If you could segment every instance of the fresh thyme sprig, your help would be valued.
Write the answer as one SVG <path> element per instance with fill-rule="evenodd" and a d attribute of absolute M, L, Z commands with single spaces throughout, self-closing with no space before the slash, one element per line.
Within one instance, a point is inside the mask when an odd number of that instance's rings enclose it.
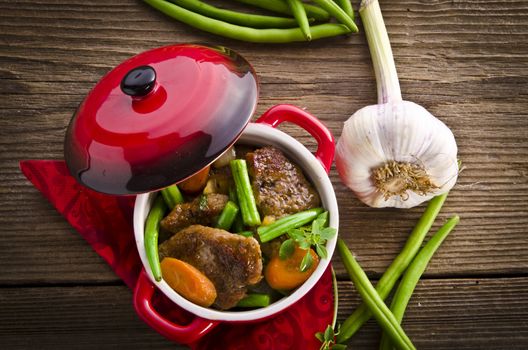
<path fill-rule="evenodd" d="M 331 325 L 328 325 L 324 332 L 316 332 L 315 336 L 322 344 L 319 350 L 344 350 L 348 347 L 344 344 L 340 344 L 336 343 L 335 337 L 339 334 L 339 326 L 337 326 L 336 332 Z"/>
<path fill-rule="evenodd" d="M 294 229 L 290 229 L 287 233 L 289 238 L 282 243 L 279 252 L 279 257 L 282 259 L 286 259 L 292 255 L 295 249 L 296 244 L 302 249 L 307 250 L 306 254 L 302 260 L 300 266 L 300 270 L 303 272 L 309 269 L 313 263 L 313 259 L 308 249 L 312 246 L 314 246 L 317 253 L 321 258 L 325 259 L 329 256 L 325 246 L 327 241 L 335 236 L 337 231 L 335 228 L 328 227 L 328 210 L 316 216 L 318 217 L 313 221 L 311 226 L 305 226 Z"/>

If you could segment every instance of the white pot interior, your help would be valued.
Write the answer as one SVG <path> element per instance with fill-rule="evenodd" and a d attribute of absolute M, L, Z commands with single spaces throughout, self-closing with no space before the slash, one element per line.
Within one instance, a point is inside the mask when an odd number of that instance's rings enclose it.
<path fill-rule="evenodd" d="M 199 306 L 187 300 L 174 291 L 165 281 L 155 282 L 151 272 L 144 248 L 144 223 L 154 199 L 154 194 L 143 194 L 136 197 L 134 212 L 134 225 L 135 237 L 140 257 L 150 279 L 157 287 L 175 303 L 194 314 L 207 319 L 227 321 L 250 321 L 268 317 L 283 310 L 303 297 L 318 281 L 328 266 L 336 246 L 337 236 L 327 242 L 328 259 L 321 259 L 319 265 L 307 281 L 290 295 L 279 300 L 267 307 L 246 311 L 220 311 Z M 333 187 L 323 167 L 313 154 L 307 150 L 304 146 L 292 137 L 265 124 L 249 123 L 237 143 L 258 146 L 270 145 L 281 149 L 289 159 L 301 167 L 319 193 L 324 208 L 329 211 L 329 225 L 338 229 L 339 217 L 337 203 Z"/>

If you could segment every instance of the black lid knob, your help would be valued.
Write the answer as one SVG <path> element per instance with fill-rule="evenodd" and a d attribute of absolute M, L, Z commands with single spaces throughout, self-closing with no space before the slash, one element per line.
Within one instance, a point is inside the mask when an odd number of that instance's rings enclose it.
<path fill-rule="evenodd" d="M 122 91 L 126 94 L 130 96 L 140 97 L 146 95 L 154 88 L 156 79 L 156 72 L 152 67 L 148 66 L 140 66 L 129 71 L 122 80 L 120 86 Z"/>

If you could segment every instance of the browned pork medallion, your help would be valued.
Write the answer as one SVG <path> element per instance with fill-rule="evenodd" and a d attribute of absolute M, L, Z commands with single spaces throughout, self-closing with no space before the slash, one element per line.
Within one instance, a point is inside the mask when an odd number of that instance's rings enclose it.
<path fill-rule="evenodd" d="M 313 187 L 306 179 L 302 171 L 299 167 L 288 160 L 281 151 L 273 147 L 263 147 L 247 154 L 246 156 L 252 181 L 253 191 L 255 195 L 255 199 L 261 215 L 268 216 L 280 217 L 320 206 L 320 200 L 319 196 Z"/>
<path fill-rule="evenodd" d="M 176 205 L 173 209 L 160 223 L 161 228 L 166 232 L 162 232 L 161 236 L 159 240 L 162 242 L 182 229 L 194 224 L 200 224 L 209 226 L 213 224 L 214 218 L 219 215 L 226 204 L 228 200 L 228 196 L 221 194 L 212 193 L 207 195 L 197 197 L 193 201 Z"/>
<path fill-rule="evenodd" d="M 176 257 L 192 265 L 202 272 L 212 281 L 216 288 L 217 296 L 213 306 L 222 310 L 234 307 L 240 299 L 245 296 L 248 285 L 256 284 L 262 277 L 262 259 L 259 243 L 254 238 L 233 234 L 223 230 L 199 225 L 192 225 L 180 231 L 158 247 L 160 258 L 169 257 Z"/>

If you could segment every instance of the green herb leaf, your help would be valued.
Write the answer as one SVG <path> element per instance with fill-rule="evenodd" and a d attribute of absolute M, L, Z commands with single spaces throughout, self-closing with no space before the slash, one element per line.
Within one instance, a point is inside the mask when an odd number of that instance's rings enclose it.
<path fill-rule="evenodd" d="M 301 240 L 305 238 L 305 234 L 303 230 L 299 229 L 292 229 L 288 231 L 288 233 L 289 237 L 296 241 L 297 241 Z"/>
<path fill-rule="evenodd" d="M 318 235 L 320 234 L 321 226 L 321 222 L 317 219 L 312 222 L 312 226 L 311 229 L 312 235 Z"/>
<path fill-rule="evenodd" d="M 303 239 L 297 242 L 300 248 L 304 250 L 306 250 L 310 248 L 311 247 L 311 243 L 305 238 L 303 238 Z"/>
<path fill-rule="evenodd" d="M 315 337 L 321 342 L 321 346 L 319 350 L 331 350 L 335 349 L 340 350 L 346 349 L 346 345 L 342 344 L 336 344 L 335 338 L 339 332 L 339 325 L 336 326 L 336 330 L 330 325 L 328 325 L 324 332 L 316 332 Z"/>
<path fill-rule="evenodd" d="M 332 239 L 335 235 L 336 235 L 337 231 L 335 228 L 329 227 L 325 227 L 320 233 L 320 235 L 321 239 L 326 240 Z"/>
<path fill-rule="evenodd" d="M 329 341 L 334 339 L 334 331 L 331 325 L 328 325 L 324 333 L 324 340 Z"/>
<path fill-rule="evenodd" d="M 313 221 L 312 226 L 312 233 L 316 235 L 319 235 L 321 230 L 325 227 L 327 226 L 328 216 L 328 211 L 326 211 L 322 213 Z"/>
<path fill-rule="evenodd" d="M 308 251 L 302 260 L 300 266 L 300 271 L 303 272 L 307 271 L 313 264 L 313 258 L 309 251 Z M 326 331 L 325 332 L 326 334 Z"/>
<path fill-rule="evenodd" d="M 321 227 L 326 227 L 328 224 L 328 219 L 329 213 L 330 212 L 326 211 L 322 213 L 317 217 L 317 220 L 321 221 L 322 224 Z"/>
<path fill-rule="evenodd" d="M 334 228 L 330 228 L 326 227 L 328 222 L 328 212 L 326 211 L 317 216 L 310 226 L 305 226 L 298 228 L 289 230 L 288 235 L 292 241 L 296 243 L 301 249 L 307 250 L 313 246 L 314 246 L 318 255 L 322 258 L 328 258 L 328 253 L 325 247 L 326 240 L 333 238 L 338 231 Z M 306 262 L 311 260 L 310 264 L 313 263 L 313 258 L 305 256 L 305 265 L 301 264 L 306 271 L 311 265 L 306 268 Z M 285 247 L 283 249 L 291 249 Z"/>
<path fill-rule="evenodd" d="M 316 334 L 315 332 L 315 336 L 322 344 L 324 341 L 324 336 L 323 332 L 317 332 Z"/>
<path fill-rule="evenodd" d="M 327 251 L 324 245 L 319 244 L 317 245 L 316 246 L 316 251 L 319 256 L 324 259 L 325 259 L 329 256 L 328 255 Z"/>
<path fill-rule="evenodd" d="M 283 260 L 284 260 L 290 257 L 293 253 L 295 249 L 295 244 L 293 240 L 291 239 L 286 239 L 281 245 L 279 251 L 279 258 Z"/>

